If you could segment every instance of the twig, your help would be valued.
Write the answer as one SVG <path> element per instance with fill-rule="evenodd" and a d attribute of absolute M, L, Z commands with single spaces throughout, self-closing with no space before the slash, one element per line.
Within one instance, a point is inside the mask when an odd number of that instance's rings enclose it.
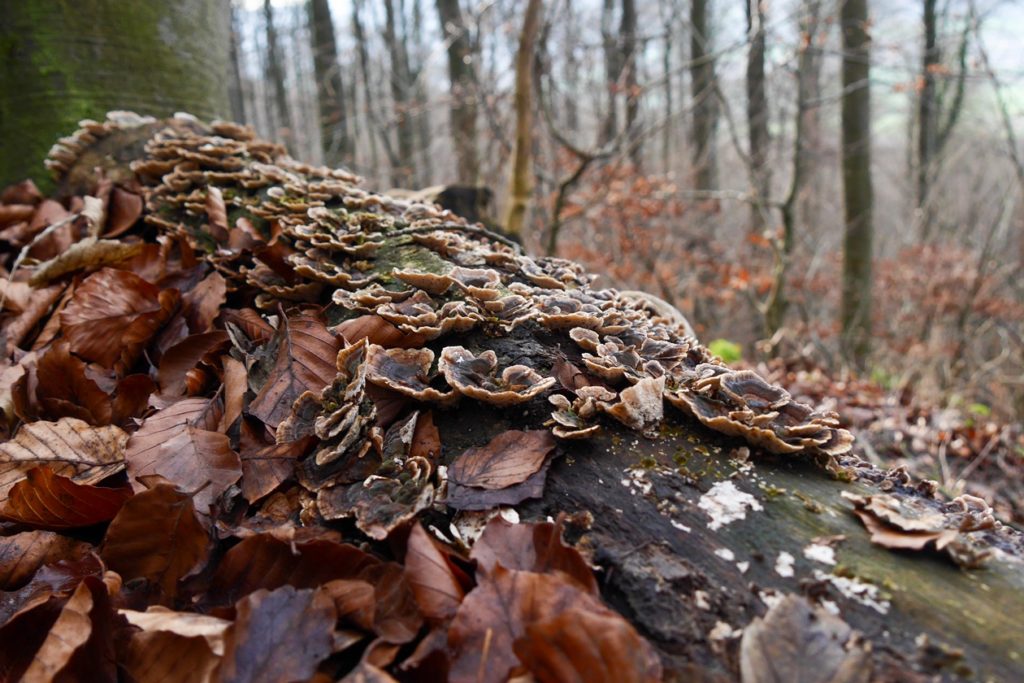
<path fill-rule="evenodd" d="M 455 223 L 447 223 L 438 225 L 407 228 L 387 233 L 388 236 L 401 236 L 439 231 L 462 232 L 479 235 L 512 248 L 518 254 L 524 253 L 521 245 L 515 241 L 480 226 L 462 225 Z"/>

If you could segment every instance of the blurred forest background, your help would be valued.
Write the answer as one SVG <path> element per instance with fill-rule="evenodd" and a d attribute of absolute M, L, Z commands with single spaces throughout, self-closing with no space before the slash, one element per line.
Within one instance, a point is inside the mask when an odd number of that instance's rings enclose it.
<path fill-rule="evenodd" d="M 955 492 L 967 488 L 1004 501 L 1003 514 L 1015 517 L 1024 453 L 1019 421 L 1024 409 L 1024 159 L 1016 136 L 1024 134 L 1019 33 L 1024 7 L 1004 0 L 626 0 L 325 0 L 291 1 L 247 0 L 233 4 L 232 115 L 287 145 L 295 157 L 353 168 L 376 190 L 458 185 L 492 189 L 486 220 L 516 232 L 530 251 L 582 261 L 609 286 L 650 291 L 684 312 L 700 338 L 729 360 L 745 362 L 810 399 L 835 406 L 862 435 L 869 456 L 906 463 Z M 516 188 L 530 200 L 521 224 L 511 208 L 518 125 L 526 125 L 528 175 Z M 529 49 L 525 107 L 517 105 L 517 57 Z M 538 13 L 531 30 L 528 3 Z"/>

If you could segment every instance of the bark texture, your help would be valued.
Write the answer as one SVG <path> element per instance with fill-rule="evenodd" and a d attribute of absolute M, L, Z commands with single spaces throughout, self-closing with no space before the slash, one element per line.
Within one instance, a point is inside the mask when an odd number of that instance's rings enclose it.
<path fill-rule="evenodd" d="M 231 116 L 225 84 L 229 71 L 229 16 L 227 4 L 214 0 L 183 0 L 171 3 L 85 0 L 71 4 L 54 0 L 1 0 L 0 5 L 0 50 L 4 66 L 0 69 L 0 187 L 29 175 L 46 186 L 47 177 L 40 162 L 53 142 L 83 118 L 102 118 L 109 109 L 129 109 L 149 115 L 166 116 L 176 111 L 189 111 L 206 118 Z"/>
<path fill-rule="evenodd" d="M 870 38 L 868 32 L 868 0 L 844 0 L 841 12 L 843 54 L 842 75 L 843 95 L 841 109 L 843 182 L 845 219 L 843 275 L 841 313 L 842 345 L 845 358 L 855 365 L 862 365 L 870 349 L 871 327 L 873 208 L 873 193 L 871 171 Z"/>
<path fill-rule="evenodd" d="M 337 42 L 328 0 L 310 0 L 309 14 L 322 142 L 325 164 L 336 166 L 342 163 L 350 164 L 354 150 L 345 104 L 345 88 L 338 56 Z"/>
<path fill-rule="evenodd" d="M 458 0 L 437 0 L 437 8 L 447 46 L 448 68 L 450 84 L 450 122 L 457 160 L 456 178 L 459 183 L 476 184 L 479 173 L 479 164 L 477 152 L 477 111 L 475 86 L 476 80 L 475 57 L 467 26 L 464 22 Z"/>
<path fill-rule="evenodd" d="M 710 0 L 692 0 L 690 7 L 690 57 L 691 93 L 693 101 L 693 113 L 691 133 L 692 158 L 694 185 L 697 190 L 717 189 L 717 171 L 716 145 L 718 106 L 714 90 L 717 85 L 710 37 L 709 8 Z"/>

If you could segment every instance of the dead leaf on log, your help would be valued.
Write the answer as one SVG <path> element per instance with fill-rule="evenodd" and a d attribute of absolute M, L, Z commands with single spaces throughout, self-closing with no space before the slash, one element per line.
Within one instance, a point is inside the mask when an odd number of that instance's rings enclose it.
<path fill-rule="evenodd" d="M 210 399 L 192 398 L 179 401 L 147 418 L 128 441 L 125 456 L 130 481 L 136 491 L 144 490 L 145 486 L 137 480 L 141 476 L 159 474 L 185 491 L 194 492 L 196 508 L 205 513 L 221 494 L 241 477 L 242 471 L 238 455 L 231 450 L 229 438 L 224 434 L 213 431 L 219 422 L 221 411 L 213 408 Z"/>
<path fill-rule="evenodd" d="M 796 680 L 805 683 L 866 683 L 871 680 L 871 656 L 858 643 L 858 635 L 842 620 L 820 607 L 815 607 L 802 597 L 789 595 L 774 605 L 763 618 L 757 618 L 744 629 L 740 647 L 740 666 L 743 683 L 789 683 Z"/>
<path fill-rule="evenodd" d="M 319 392 L 333 381 L 336 374 L 335 359 L 341 346 L 339 339 L 330 333 L 322 322 L 316 317 L 303 315 L 282 320 L 282 330 L 277 334 L 279 344 L 275 363 L 266 382 L 250 405 L 250 412 L 273 428 L 290 415 L 291 405 L 305 391 Z"/>
<path fill-rule="evenodd" d="M 445 620 L 454 616 L 465 595 L 462 587 L 456 577 L 454 568 L 432 537 L 418 523 L 413 525 L 407 544 L 405 563 L 406 572 L 411 589 L 422 612 L 428 619 Z"/>
<path fill-rule="evenodd" d="M 153 488 L 137 494 L 124 505 L 109 526 L 101 551 L 101 556 L 108 567 L 120 574 L 125 581 L 142 578 L 157 589 L 158 597 L 167 602 L 175 597 L 179 580 L 206 560 L 209 552 L 209 535 L 197 517 L 191 497 L 169 484 L 157 484 Z"/>
<path fill-rule="evenodd" d="M 9 591 L 19 588 L 28 582 L 40 567 L 66 558 L 79 557 L 91 547 L 86 543 L 48 531 L 29 531 L 8 536 L 0 537 L 0 590 Z"/>
<path fill-rule="evenodd" d="M 571 608 L 606 614 L 610 613 L 596 598 L 578 588 L 575 583 L 561 575 L 508 570 L 498 565 L 491 574 L 481 577 L 480 583 L 466 596 L 449 628 L 449 645 L 453 652 L 449 682 L 454 683 L 503 683 L 519 662 L 514 651 L 514 643 L 525 635 L 529 624 L 550 619 Z"/>
<path fill-rule="evenodd" d="M 449 480 L 445 504 L 452 508 L 463 510 L 487 510 L 502 506 L 515 505 L 527 499 L 542 497 L 547 475 L 552 461 L 550 458 L 545 460 L 538 471 L 533 474 L 523 483 L 500 489 L 492 490 L 473 487 L 463 486 Z"/>
<path fill-rule="evenodd" d="M 662 669 L 659 655 L 620 614 L 598 613 L 583 609 L 571 608 L 548 619 L 530 624 L 525 628 L 525 635 L 514 642 L 514 653 L 539 683 L 560 683 L 570 681 L 582 683 L 656 683 L 662 680 Z"/>
<path fill-rule="evenodd" d="M 488 524 L 473 546 L 470 557 L 476 561 L 481 572 L 490 573 L 499 565 L 507 569 L 549 573 L 557 570 L 574 580 L 582 589 L 595 596 L 599 594 L 597 582 L 589 565 L 575 548 L 566 545 L 562 540 L 562 523 L 529 523 L 513 524 L 500 517 L 495 517 Z"/>
<path fill-rule="evenodd" d="M 115 186 L 112 190 L 108 201 L 108 216 L 107 227 L 103 234 L 107 237 L 116 237 L 129 230 L 138 220 L 141 216 L 144 204 L 143 199 L 140 195 Z"/>
<path fill-rule="evenodd" d="M 272 591 L 262 590 L 254 592 L 241 599 L 236 606 L 237 616 L 235 623 L 229 628 L 225 638 L 225 650 L 220 677 L 222 681 L 281 683 L 307 679 L 315 672 L 318 664 L 332 653 L 333 633 L 336 616 L 333 600 L 321 590 L 297 589 L 291 586 L 284 586 Z"/>
<path fill-rule="evenodd" d="M 496 490 L 522 483 L 538 471 L 556 444 L 555 439 L 548 430 L 532 430 L 528 431 L 510 430 L 496 436 L 486 446 L 469 448 L 453 462 L 449 469 L 449 480 L 461 486 Z"/>
<path fill-rule="evenodd" d="M 418 417 L 409 452 L 409 457 L 418 457 L 423 458 L 435 466 L 438 462 L 441 454 L 441 443 L 440 434 L 433 420 L 433 415 L 431 411 L 420 412 Z"/>
<path fill-rule="evenodd" d="M 15 484 L 8 493 L 9 497 L 0 507 L 0 518 L 21 523 L 34 528 L 56 530 L 83 527 L 109 521 L 114 518 L 122 506 L 132 495 L 130 487 L 109 488 L 77 483 L 66 477 L 56 474 L 45 465 L 28 470 L 25 479 Z"/>
<path fill-rule="evenodd" d="M 116 426 L 92 427 L 77 418 L 63 418 L 55 422 L 40 421 L 24 425 L 13 439 L 0 444 L 0 502 L 6 501 L 11 488 L 25 477 L 27 470 L 45 463 L 57 474 L 68 476 L 78 484 L 93 484 L 123 469 L 125 448 L 129 436 Z"/>
<path fill-rule="evenodd" d="M 99 363 L 104 367 L 130 367 L 157 330 L 171 317 L 180 300 L 178 290 L 158 288 L 131 272 L 106 268 L 91 275 L 77 288 L 71 301 L 61 313 L 61 321 L 72 352 L 88 360 Z"/>
<path fill-rule="evenodd" d="M 342 336 L 348 344 L 355 344 L 367 338 L 371 344 L 379 345 L 384 348 L 416 348 L 422 346 L 426 341 L 426 337 L 422 335 L 403 332 L 394 325 L 378 315 L 370 314 L 357 317 L 343 322 L 333 328 L 334 332 Z"/>

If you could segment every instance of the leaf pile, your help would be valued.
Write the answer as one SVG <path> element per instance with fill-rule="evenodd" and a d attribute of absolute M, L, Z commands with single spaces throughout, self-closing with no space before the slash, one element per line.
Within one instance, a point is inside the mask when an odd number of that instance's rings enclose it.
<path fill-rule="evenodd" d="M 5 244 L 2 333 L 8 355 L 2 382 L 5 440 L 0 446 L 0 679 L 115 681 L 120 672 L 136 680 L 418 680 L 499 681 L 526 673 L 541 681 L 650 681 L 660 677 L 659 656 L 628 622 L 604 604 L 585 558 L 563 543 L 557 523 L 506 524 L 498 510 L 542 495 L 546 474 L 564 439 L 584 439 L 607 427 L 654 433 L 662 421 L 686 416 L 766 450 L 795 457 L 805 453 L 838 467 L 852 441 L 832 414 L 815 411 L 754 375 L 724 367 L 680 327 L 611 290 L 592 290 L 589 276 L 567 260 L 535 259 L 437 207 L 365 192 L 348 172 L 302 165 L 234 123 L 203 124 L 186 115 L 160 122 L 121 111 L 60 141 L 50 159 L 65 200 L 44 199 L 29 182 L 6 189 L 0 197 L 0 239 Z M 452 453 L 434 417 L 455 415 L 466 401 L 487 404 L 514 426 Z M 130 164 L 114 154 L 99 175 L 86 149 L 145 149 Z"/>

